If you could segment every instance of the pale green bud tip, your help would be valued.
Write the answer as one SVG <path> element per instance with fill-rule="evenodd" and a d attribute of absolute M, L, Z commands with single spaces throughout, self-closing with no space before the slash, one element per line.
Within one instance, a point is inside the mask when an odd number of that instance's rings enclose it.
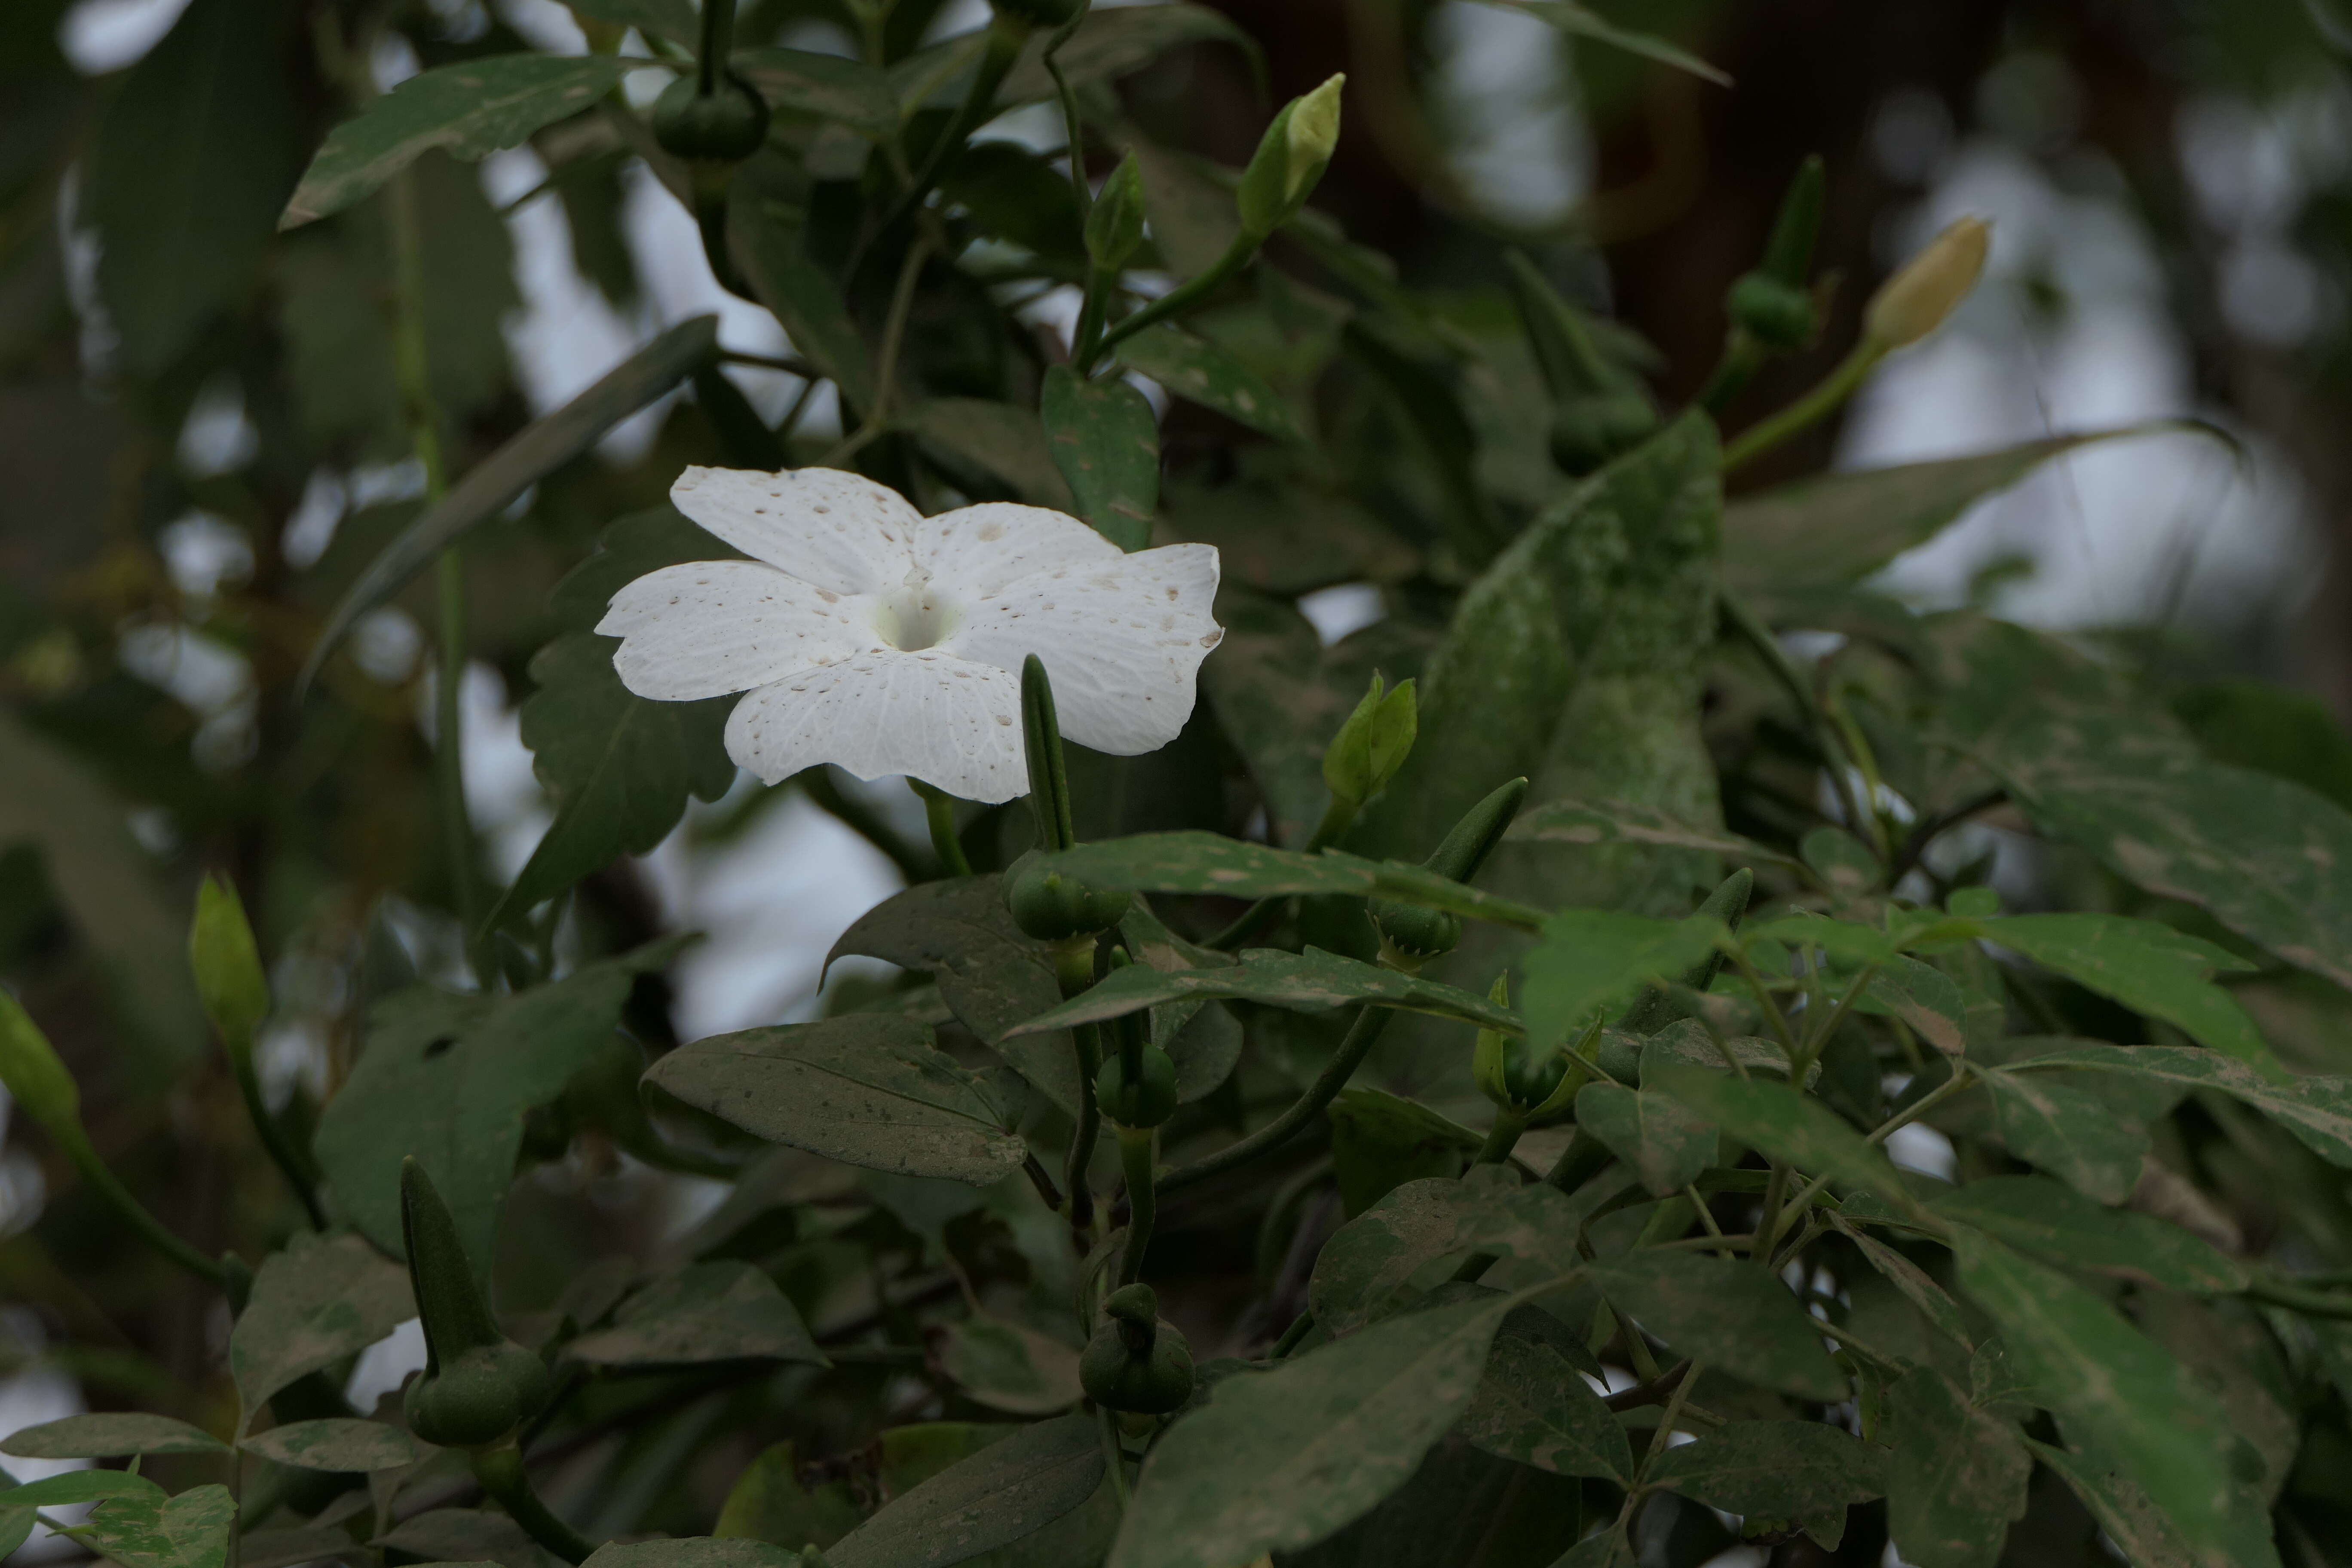
<path fill-rule="evenodd" d="M 1865 335 L 1886 350 L 1900 348 L 1922 340 L 1943 323 L 1977 284 L 1988 257 L 1991 226 L 1984 219 L 1969 216 L 1950 225 L 1876 290 L 1865 311 Z"/>
<path fill-rule="evenodd" d="M 1409 679 L 1388 691 L 1381 676 L 1375 673 L 1368 691 L 1327 748 L 1322 769 L 1326 784 L 1335 796 L 1358 807 L 1387 785 L 1408 756 L 1417 734 L 1417 710 L 1414 681 Z"/>
<path fill-rule="evenodd" d="M 1333 154 L 1339 134 L 1344 73 L 1338 73 L 1297 101 L 1286 127 L 1287 163 L 1286 194 L 1294 203 L 1303 201 Z"/>
<path fill-rule="evenodd" d="M 234 1055 L 249 1051 L 256 1031 L 271 1010 L 268 987 L 251 928 L 232 884 L 209 875 L 199 887 L 194 920 L 190 931 L 190 958 L 205 1015 Z"/>
<path fill-rule="evenodd" d="M 52 1133 L 79 1124 L 79 1088 L 40 1028 L 5 989 L 0 989 L 0 1086 L 4 1086 L 18 1109 Z"/>

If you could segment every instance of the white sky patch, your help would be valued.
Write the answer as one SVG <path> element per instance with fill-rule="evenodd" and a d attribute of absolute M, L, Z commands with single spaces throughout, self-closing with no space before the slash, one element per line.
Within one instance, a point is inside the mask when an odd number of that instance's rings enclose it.
<path fill-rule="evenodd" d="M 101 75 L 134 65 L 173 26 L 189 0 L 82 0 L 67 11 L 58 23 L 58 43 L 69 62 L 85 75 Z"/>
<path fill-rule="evenodd" d="M 392 1334 L 362 1351 L 346 1383 L 345 1396 L 354 1409 L 365 1415 L 373 1412 L 383 1394 L 397 1392 L 410 1373 L 423 1370 L 428 1357 L 421 1320 L 413 1318 L 400 1324 Z"/>
<path fill-rule="evenodd" d="M 1332 646 L 1354 632 L 1386 619 L 1388 612 L 1380 589 L 1370 583 L 1341 584 L 1302 595 L 1295 602 L 1301 614 L 1311 623 L 1324 646 Z"/>
<path fill-rule="evenodd" d="M 1916 1121 L 1896 1129 L 1885 1142 L 1889 1159 L 1897 1167 L 1948 1181 L 1953 1179 L 1958 1165 L 1954 1147 L 1946 1134 Z"/>
<path fill-rule="evenodd" d="M 1435 13 L 1429 34 L 1434 62 L 1431 112 L 1439 126 L 1454 177 L 1490 214 L 1538 227 L 1562 219 L 1590 190 L 1592 148 L 1568 68 L 1565 41 L 1559 32 L 1532 16 L 1454 0 Z"/>

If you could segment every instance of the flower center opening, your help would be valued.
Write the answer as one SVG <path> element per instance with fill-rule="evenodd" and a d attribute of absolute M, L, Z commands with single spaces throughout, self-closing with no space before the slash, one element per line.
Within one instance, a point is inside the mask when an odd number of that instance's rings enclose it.
<path fill-rule="evenodd" d="M 960 618 L 953 602 L 927 581 L 911 581 L 881 597 L 874 616 L 875 630 L 886 643 L 900 651 L 916 652 L 931 647 L 952 632 Z"/>

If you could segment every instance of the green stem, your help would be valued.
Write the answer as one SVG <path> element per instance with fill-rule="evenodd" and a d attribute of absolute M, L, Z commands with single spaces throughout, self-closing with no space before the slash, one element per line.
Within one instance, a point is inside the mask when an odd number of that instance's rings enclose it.
<path fill-rule="evenodd" d="M 1092 194 L 1085 174 L 1083 123 L 1076 94 L 1059 63 L 1058 55 L 1087 16 L 1091 4 L 1081 5 L 1066 23 L 1057 27 L 1043 54 L 1043 63 L 1055 84 L 1065 123 L 1068 171 L 1082 229 L 1092 205 Z"/>
<path fill-rule="evenodd" d="M 1759 458 L 1822 420 L 1848 399 L 1887 352 L 1873 339 L 1864 337 L 1826 377 L 1798 400 L 1756 424 L 1722 449 L 1720 468 L 1727 474 Z"/>
<path fill-rule="evenodd" d="M 1507 1162 L 1526 1127 L 1526 1117 L 1517 1107 L 1504 1107 L 1497 1110 L 1486 1138 L 1474 1161 L 1477 1164 L 1499 1164 Z"/>
<path fill-rule="evenodd" d="M 730 53 L 737 0 L 704 0 L 701 11 L 700 47 L 698 60 L 698 95 L 704 98 L 715 97 Z"/>
<path fill-rule="evenodd" d="M 1079 1080 L 1079 1106 L 1066 1169 L 1065 1184 L 1068 1197 L 1070 1223 L 1074 1231 L 1084 1235 L 1092 1226 L 1093 1195 L 1088 1182 L 1088 1171 L 1099 1135 L 1100 1115 L 1095 1084 L 1102 1064 L 1098 1026 L 1081 1023 L 1070 1030 Z M 1085 938 L 1065 945 L 1055 957 L 1056 978 L 1063 998 L 1066 1001 L 1089 988 L 1094 982 L 1095 945 L 1093 939 Z"/>
<path fill-rule="evenodd" d="M 1121 1265 L 1120 1285 L 1137 1283 L 1156 1220 L 1156 1205 L 1153 1152 L 1155 1135 L 1153 1130 L 1118 1127 L 1117 1134 L 1129 1201 L 1130 1216 Z"/>
<path fill-rule="evenodd" d="M 315 1177 L 307 1171 L 299 1152 L 287 1138 L 276 1117 L 268 1111 L 248 1051 L 230 1053 L 232 1070 L 249 1119 L 263 1147 L 304 1208 L 314 1230 L 325 1231 L 328 1219 L 316 1194 Z"/>
<path fill-rule="evenodd" d="M 1162 1196 L 1244 1163 L 1282 1144 L 1327 1108 L 1374 1047 L 1391 1013 L 1388 1008 L 1368 1005 L 1361 1009 L 1328 1065 L 1303 1095 L 1265 1128 L 1199 1161 L 1169 1173 L 1158 1181 Z"/>
<path fill-rule="evenodd" d="M 1072 362 L 1080 374 L 1088 374 L 1096 361 L 1132 335 L 1179 314 L 1207 298 L 1250 262 L 1261 241 L 1244 232 L 1236 237 L 1225 253 L 1205 271 L 1108 327 L 1087 358 Z"/>
<path fill-rule="evenodd" d="M 1727 339 L 1725 351 L 1709 380 L 1696 399 L 1698 405 L 1713 414 L 1719 414 L 1746 386 L 1764 363 L 1766 352 L 1760 343 L 1743 328 L 1734 327 Z"/>
<path fill-rule="evenodd" d="M 1097 354 L 1109 300 L 1117 284 L 1118 275 L 1116 271 L 1089 264 L 1080 314 L 1073 332 L 1072 363 L 1091 365 Z"/>
<path fill-rule="evenodd" d="M 1271 1351 L 1271 1359 L 1279 1360 L 1286 1358 L 1313 1330 L 1316 1319 L 1310 1309 L 1301 1311 L 1278 1339 Z"/>
<path fill-rule="evenodd" d="M 1780 1227 L 1780 1223 L 1789 1174 L 1789 1166 L 1779 1161 L 1772 1161 L 1755 1235 L 1777 1241 Z M 1766 1245 L 1756 1249 L 1753 1255 L 1758 1263 L 1769 1270 L 1771 1263 L 1772 1247 Z"/>
<path fill-rule="evenodd" d="M 1843 748 L 1803 679 L 1770 629 L 1744 600 L 1726 588 L 1718 594 L 1718 604 L 1724 616 L 1766 663 L 1769 671 L 1791 700 L 1809 730 L 1849 823 L 1859 825 L 1863 806 L 1853 794 L 1849 771 L 1852 759 L 1843 754 Z"/>
<path fill-rule="evenodd" d="M 165 1227 L 121 1183 L 97 1152 L 77 1122 L 50 1128 L 53 1134 L 82 1177 L 143 1239 L 181 1268 L 216 1288 L 224 1283 L 226 1272 L 219 1259 L 209 1258 Z"/>
<path fill-rule="evenodd" d="M 1118 1413 L 1105 1405 L 1097 1408 L 1108 1474 L 1118 1508 L 1123 1514 L 1131 1496 L 1126 1472 L 1126 1453 L 1118 1426 Z"/>
<path fill-rule="evenodd" d="M 591 1543 L 548 1509 L 524 1477 L 520 1448 L 510 1443 L 495 1448 L 473 1451 L 468 1457 L 473 1472 L 480 1485 L 539 1545 L 568 1563 L 578 1564 L 594 1550 Z"/>
<path fill-rule="evenodd" d="M 1701 1367 L 1694 1362 L 1686 1362 L 1681 1378 L 1663 1412 L 1650 1445 L 1642 1460 L 1636 1478 L 1637 1482 L 1659 1455 L 1666 1450 L 1675 1423 L 1679 1417 L 1689 1393 L 1700 1376 Z M 1628 1329 L 1630 1338 L 1635 1331 Z"/>
<path fill-rule="evenodd" d="M 1953 1077 L 1888 1118 L 1865 1137 L 1870 1144 L 1880 1144 L 1894 1132 L 1969 1085 L 1970 1076 L 1960 1062 L 1953 1062 Z M 1811 1179 L 1782 1209 L 1782 1218 L 1805 1213 L 1831 1179 L 1826 1173 Z M 1783 1223 L 1768 1231 L 1759 1226 L 1758 1233 L 1767 1253 L 1777 1244 Z"/>
<path fill-rule="evenodd" d="M 953 809 L 954 797 L 929 784 L 910 777 L 908 783 L 925 805 L 927 823 L 934 851 L 947 875 L 961 878 L 974 875 L 956 832 Z"/>

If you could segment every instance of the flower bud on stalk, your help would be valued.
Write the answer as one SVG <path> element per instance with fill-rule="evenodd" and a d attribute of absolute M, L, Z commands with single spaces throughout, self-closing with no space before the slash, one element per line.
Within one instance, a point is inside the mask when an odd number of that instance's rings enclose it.
<path fill-rule="evenodd" d="M 1106 181 L 1088 213 L 1083 236 L 1090 261 L 1099 269 L 1114 272 L 1127 265 L 1142 240 L 1145 211 L 1139 163 L 1131 151 Z"/>
<path fill-rule="evenodd" d="M 1956 220 L 1881 286 L 1865 309 L 1864 336 L 1884 353 L 1913 344 L 1937 330 L 1978 283 L 1989 253 L 1990 227 L 1985 220 L 1971 216 Z"/>
<path fill-rule="evenodd" d="M 1761 265 L 1736 280 L 1727 297 L 1727 311 L 1733 322 L 1768 348 L 1785 351 L 1801 346 L 1814 331 L 1814 303 L 1805 286 L 1822 213 L 1826 178 L 1822 159 L 1816 153 L 1801 164 L 1783 198 Z"/>
<path fill-rule="evenodd" d="M 1462 935 L 1459 918 L 1450 912 L 1379 897 L 1367 901 L 1366 911 L 1381 940 L 1381 963 L 1407 973 L 1415 973 L 1430 960 L 1453 951 Z M 1497 788 L 1467 811 L 1424 864 L 1425 868 L 1455 882 L 1466 883 L 1474 878 L 1510 823 L 1525 795 L 1528 782 L 1522 776 Z"/>
<path fill-rule="evenodd" d="M 1319 87 L 1285 105 L 1269 126 L 1238 184 L 1236 198 L 1244 235 L 1259 242 L 1274 233 L 1303 206 L 1328 166 L 1339 139 L 1345 74 L 1335 74 Z"/>
<path fill-rule="evenodd" d="M 500 1333 L 477 1285 L 452 1215 L 419 1163 L 412 1157 L 404 1160 L 401 1175 L 403 1237 L 415 1301 L 426 1342 L 427 1365 L 407 1388 L 403 1400 L 411 1429 L 419 1438 L 439 1446 L 478 1449 L 504 1443 L 544 1405 L 551 1393 L 551 1378 L 540 1357 Z"/>
<path fill-rule="evenodd" d="M 1376 672 L 1367 692 L 1328 746 L 1322 763 L 1322 776 L 1337 805 L 1343 802 L 1350 817 L 1387 784 L 1408 757 L 1417 734 L 1417 707 L 1414 679 L 1408 679 L 1384 693 L 1384 679 Z"/>
<path fill-rule="evenodd" d="M 249 1067 L 256 1034 L 271 1009 L 270 994 L 253 933 L 233 885 L 209 875 L 199 886 L 195 915 L 190 932 L 190 959 L 203 1008 L 234 1062 Z"/>

